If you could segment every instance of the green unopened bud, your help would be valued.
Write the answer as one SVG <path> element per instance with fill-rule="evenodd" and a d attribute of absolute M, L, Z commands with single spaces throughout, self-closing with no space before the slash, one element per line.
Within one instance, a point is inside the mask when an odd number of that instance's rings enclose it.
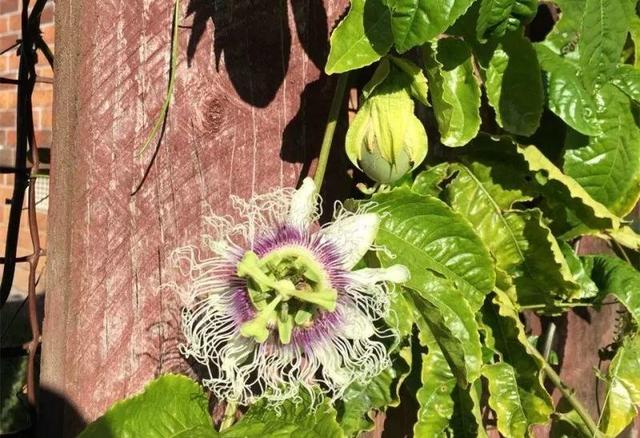
<path fill-rule="evenodd" d="M 385 159 L 377 148 L 370 148 L 363 144 L 359 164 L 363 171 L 372 179 L 380 183 L 387 184 L 393 183 L 402 177 L 413 168 L 413 164 L 407 151 L 403 149 L 396 156 L 394 162 L 390 162 Z"/>

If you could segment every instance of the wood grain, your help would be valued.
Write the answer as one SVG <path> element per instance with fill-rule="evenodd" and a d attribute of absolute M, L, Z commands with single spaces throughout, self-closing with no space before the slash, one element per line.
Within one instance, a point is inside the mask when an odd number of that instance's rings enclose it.
<path fill-rule="evenodd" d="M 50 239 L 46 311 L 42 353 L 43 423 L 46 430 L 61 430 L 60 435 L 73 436 L 84 423 L 97 417 L 113 402 L 137 391 L 155 375 L 188 367 L 177 353 L 179 304 L 173 292 L 160 286 L 183 279 L 168 261 L 173 248 L 200 243 L 204 227 L 202 216 L 211 208 L 220 214 L 231 213 L 229 197 L 233 194 L 245 197 L 279 186 L 292 186 L 308 171 L 319 144 L 334 81 L 319 73 L 326 54 L 329 29 L 348 5 L 346 0 L 316 1 L 192 1 L 184 6 L 179 35 L 180 53 L 175 94 L 161 142 L 137 158 L 136 149 L 143 143 L 160 108 L 167 85 L 172 10 L 171 2 L 155 0 L 107 0 L 98 2 L 56 1 L 56 64 L 54 150 L 51 188 Z M 133 192 L 149 172 L 135 196 Z"/>

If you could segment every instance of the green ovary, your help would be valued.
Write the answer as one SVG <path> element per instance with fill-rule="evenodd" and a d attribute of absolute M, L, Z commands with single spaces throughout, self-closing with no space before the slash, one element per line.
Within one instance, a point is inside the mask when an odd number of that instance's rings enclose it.
<path fill-rule="evenodd" d="M 283 344 L 289 344 L 295 326 L 308 327 L 312 324 L 314 315 L 319 311 L 335 311 L 338 292 L 330 285 L 326 273 L 321 265 L 306 249 L 299 247 L 285 247 L 270 252 L 261 258 L 252 251 L 247 251 L 237 266 L 237 275 L 247 280 L 247 289 L 252 303 L 257 312 L 254 318 L 242 324 L 239 330 L 242 336 L 254 338 L 258 342 L 265 342 L 270 333 L 269 327 L 277 327 L 278 337 Z"/>

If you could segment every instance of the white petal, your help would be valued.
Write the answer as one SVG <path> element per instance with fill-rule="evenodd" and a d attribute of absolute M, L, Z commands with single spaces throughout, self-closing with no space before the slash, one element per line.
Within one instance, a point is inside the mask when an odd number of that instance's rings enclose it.
<path fill-rule="evenodd" d="M 292 224 L 302 227 L 306 227 L 315 219 L 318 200 L 316 192 L 316 186 L 314 182 L 311 178 L 307 177 L 303 181 L 301 186 L 295 193 L 292 198 L 288 218 Z"/>
<path fill-rule="evenodd" d="M 340 308 L 340 311 L 342 320 L 338 330 L 339 334 L 349 339 L 364 339 L 369 338 L 375 334 L 375 328 L 372 322 L 365 314 L 355 307 L 345 305 Z"/>
<path fill-rule="evenodd" d="M 356 283 L 368 285 L 382 282 L 403 283 L 407 282 L 410 278 L 410 271 L 403 265 L 397 264 L 387 268 L 366 268 L 351 272 L 347 274 Z"/>
<path fill-rule="evenodd" d="M 338 219 L 330 226 L 320 231 L 322 235 L 334 243 L 344 253 L 343 264 L 343 268 L 350 270 L 365 254 L 370 249 L 377 234 L 380 221 L 378 215 L 373 213 L 367 213 L 365 214 L 359 214 Z"/>

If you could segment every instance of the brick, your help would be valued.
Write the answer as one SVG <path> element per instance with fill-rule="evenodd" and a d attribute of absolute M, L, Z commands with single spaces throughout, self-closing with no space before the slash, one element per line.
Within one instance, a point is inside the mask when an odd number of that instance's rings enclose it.
<path fill-rule="evenodd" d="M 42 147 L 43 146 L 50 146 L 52 142 L 52 134 L 51 130 L 41 130 L 35 132 L 35 136 L 37 144 Z"/>
<path fill-rule="evenodd" d="M 15 110 L 8 109 L 0 110 L 0 128 L 6 128 L 15 127 L 16 121 L 16 114 Z"/>
<path fill-rule="evenodd" d="M 0 89 L 0 109 L 15 109 L 17 102 L 17 93 L 15 87 L 10 88 L 12 89 Z"/>
<path fill-rule="evenodd" d="M 10 147 L 15 147 L 16 145 L 17 139 L 16 130 L 14 129 L 6 129 L 4 130 L 5 134 L 5 138 L 6 144 Z"/>
<path fill-rule="evenodd" d="M 8 17 L 8 25 L 9 31 L 13 31 L 17 32 L 21 31 L 22 27 L 22 18 L 20 13 L 15 13 L 17 14 L 13 14 Z"/>
<path fill-rule="evenodd" d="M 54 6 L 51 2 L 47 4 L 42 12 L 41 17 L 41 27 L 47 24 L 53 24 L 54 22 Z"/>
<path fill-rule="evenodd" d="M 55 26 L 53 25 L 45 25 L 47 26 L 42 26 L 41 29 L 44 41 L 48 44 L 53 44 L 55 40 Z"/>
<path fill-rule="evenodd" d="M 18 12 L 19 10 L 20 4 L 19 0 L 0 0 L 0 14 L 5 14 L 13 12 Z"/>

